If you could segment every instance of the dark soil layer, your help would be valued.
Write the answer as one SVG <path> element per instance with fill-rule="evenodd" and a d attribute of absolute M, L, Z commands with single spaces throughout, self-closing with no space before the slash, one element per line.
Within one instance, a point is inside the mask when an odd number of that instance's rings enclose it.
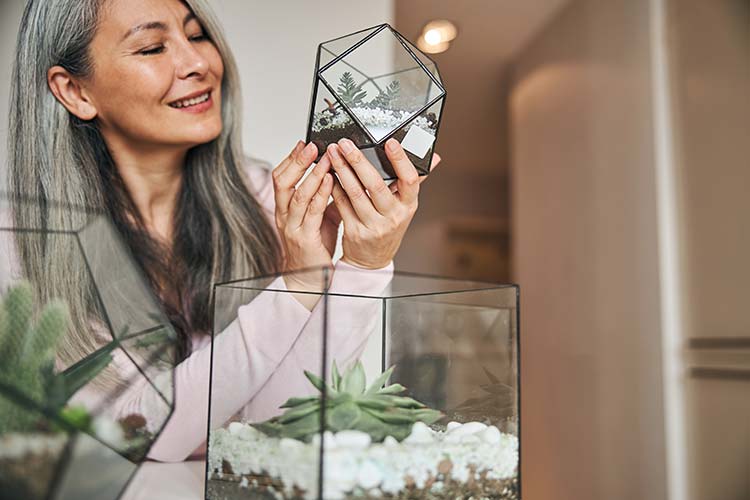
<path fill-rule="evenodd" d="M 317 132 L 311 132 L 311 141 L 317 145 L 319 155 L 316 161 L 319 161 L 329 144 L 335 143 L 342 138 L 349 138 L 359 147 L 364 144 L 370 143 L 370 139 L 356 125 L 352 124 L 344 127 L 339 127 L 327 129 L 323 129 Z M 395 171 L 386 155 L 383 144 L 373 148 L 381 164 L 385 179 L 396 179 Z M 420 175 L 424 175 L 428 174 L 433 152 L 431 148 L 424 158 L 419 158 L 407 151 L 407 155 L 416 168 Z M 406 130 L 400 129 L 392 136 L 401 143 L 406 134 Z"/>
<path fill-rule="evenodd" d="M 4 459 L 0 460 L 0 500 L 20 499 L 29 500 L 46 499 L 47 491 L 54 477 L 56 460 L 49 456 L 40 456 L 28 455 L 21 459 L 14 460 Z"/>
<path fill-rule="evenodd" d="M 520 500 L 517 477 L 503 480 L 490 480 L 481 475 L 479 480 L 470 480 L 465 483 L 452 480 L 450 476 L 441 474 L 437 479 L 444 485 L 440 491 L 431 491 L 432 482 L 428 482 L 428 486 L 422 489 L 418 489 L 414 486 L 409 486 L 397 495 L 385 495 L 380 498 L 399 500 L 467 499 Z M 296 500 L 304 498 L 302 492 L 298 491 L 293 495 L 289 496 L 283 493 L 283 484 L 279 481 L 266 476 L 250 475 L 244 476 L 250 483 L 250 487 L 240 487 L 241 476 L 224 474 L 222 479 L 212 478 L 207 482 L 207 500 L 218 500 L 277 499 L 275 491 L 282 493 L 283 498 Z M 349 499 L 368 498 L 365 494 L 359 495 L 348 495 Z"/>

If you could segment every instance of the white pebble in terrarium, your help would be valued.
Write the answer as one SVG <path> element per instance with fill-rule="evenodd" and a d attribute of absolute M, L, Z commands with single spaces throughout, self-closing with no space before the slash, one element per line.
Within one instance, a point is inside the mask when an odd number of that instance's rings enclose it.
<path fill-rule="evenodd" d="M 433 428 L 444 416 L 413 399 L 399 395 L 407 389 L 397 383 L 383 387 L 394 368 L 387 371 L 367 388 L 362 364 L 358 362 L 341 377 L 334 363 L 332 382 L 326 389 L 330 402 L 326 410 L 329 416 L 323 440 L 325 444 L 323 497 L 333 499 L 362 496 L 367 497 L 391 496 L 395 497 L 430 498 L 436 495 L 463 496 L 474 495 L 505 499 L 517 499 L 518 438 L 501 432 L 497 427 L 479 422 L 451 422 L 446 426 Z M 234 482 L 244 488 L 252 484 L 262 484 L 265 491 L 288 498 L 316 498 L 318 493 L 316 460 L 320 452 L 320 414 L 309 409 L 320 405 L 320 398 L 291 398 L 284 406 L 289 408 L 284 414 L 259 424 L 233 422 L 229 427 L 212 432 L 209 447 L 210 490 L 220 488 L 226 493 L 226 484 Z M 319 390 L 324 381 L 309 373 L 305 374 Z"/>

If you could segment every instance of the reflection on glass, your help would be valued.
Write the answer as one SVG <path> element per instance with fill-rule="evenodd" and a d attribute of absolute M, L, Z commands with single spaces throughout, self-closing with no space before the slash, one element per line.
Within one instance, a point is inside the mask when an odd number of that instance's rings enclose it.
<path fill-rule="evenodd" d="M 0 490 L 2 498 L 46 499 L 117 498 L 138 465 L 145 457 L 172 412 L 174 396 L 172 381 L 175 333 L 159 308 L 122 241 L 104 215 L 79 208 L 62 206 L 51 201 L 16 200 L 13 209 L 4 197 L 0 201 L 0 333 Z M 36 212 L 47 212 L 37 223 L 17 224 L 12 214 Z M 137 393 L 140 407 L 122 403 Z"/>

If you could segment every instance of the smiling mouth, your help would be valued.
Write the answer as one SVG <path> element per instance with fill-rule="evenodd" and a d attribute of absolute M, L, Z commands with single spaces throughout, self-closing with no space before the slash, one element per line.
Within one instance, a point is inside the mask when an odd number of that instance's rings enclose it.
<path fill-rule="evenodd" d="M 191 99 L 188 99 L 168 104 L 171 107 L 178 109 L 185 108 L 198 105 L 205 102 L 209 99 L 211 95 L 211 90 L 202 95 Z"/>

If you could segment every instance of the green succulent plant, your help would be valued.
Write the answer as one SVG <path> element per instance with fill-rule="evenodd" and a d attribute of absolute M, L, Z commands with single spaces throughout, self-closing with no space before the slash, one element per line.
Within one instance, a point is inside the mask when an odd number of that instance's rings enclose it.
<path fill-rule="evenodd" d="M 362 362 L 358 361 L 341 376 L 334 361 L 332 369 L 332 384 L 328 385 L 319 377 L 307 371 L 304 372 L 309 381 L 321 392 L 325 389 L 326 395 L 325 429 L 335 432 L 346 430 L 358 430 L 369 434 L 374 442 L 380 442 L 387 436 L 391 436 L 400 441 L 409 435 L 413 424 L 418 421 L 431 424 L 442 418 L 443 414 L 411 398 L 398 395 L 407 389 L 399 384 L 384 386 L 393 371 L 394 366 L 384 372 L 368 387 Z M 267 435 L 275 437 L 284 437 L 307 441 L 320 432 L 321 404 L 322 396 L 317 396 L 291 398 L 282 405 L 286 410 L 283 414 L 261 423 L 253 424 L 254 427 Z"/>
<path fill-rule="evenodd" d="M 89 414 L 81 409 L 65 407 L 76 392 L 100 373 L 112 360 L 111 353 L 117 344 L 111 343 L 59 373 L 54 368 L 57 345 L 69 327 L 70 319 L 67 305 L 61 300 L 49 301 L 36 316 L 32 287 L 28 282 L 22 282 L 8 290 L 0 306 L 0 402 L 0 434 L 11 431 L 22 432 L 38 429 L 40 416 L 24 407 L 32 405 L 75 428 L 87 429 L 91 422 Z"/>

